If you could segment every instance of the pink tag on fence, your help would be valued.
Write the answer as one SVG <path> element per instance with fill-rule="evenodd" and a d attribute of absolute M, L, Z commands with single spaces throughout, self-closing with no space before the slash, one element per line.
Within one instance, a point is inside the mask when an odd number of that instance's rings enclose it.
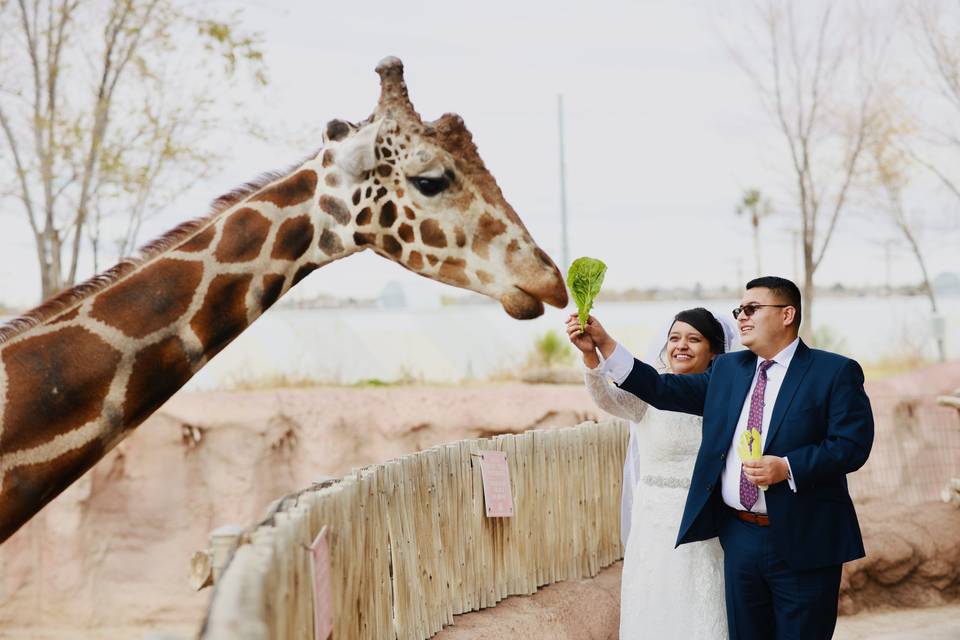
<path fill-rule="evenodd" d="M 511 517 L 513 513 L 512 495 L 508 465 L 505 452 L 499 451 L 485 451 L 480 453 L 480 464 L 484 493 L 484 499 L 487 517 Z"/>
<path fill-rule="evenodd" d="M 333 609 L 331 583 L 331 563 L 329 546 L 326 536 L 327 529 L 325 525 L 311 545 L 314 585 L 314 610 L 315 636 L 316 640 L 326 640 L 332 635 L 333 627 Z"/>

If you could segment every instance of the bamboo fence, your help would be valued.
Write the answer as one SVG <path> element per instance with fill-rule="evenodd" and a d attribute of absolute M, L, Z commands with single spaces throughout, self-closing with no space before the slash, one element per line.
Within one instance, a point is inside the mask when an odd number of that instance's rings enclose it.
<path fill-rule="evenodd" d="M 492 606 L 509 595 L 533 593 L 541 585 L 593 575 L 622 557 L 619 530 L 622 471 L 629 431 L 624 421 L 608 421 L 561 429 L 542 430 L 446 444 L 382 464 L 355 470 L 342 479 L 280 499 L 264 522 L 247 530 L 216 583 L 201 637 L 207 639 L 313 639 L 313 589 L 309 545 L 325 525 L 331 553 L 335 639 L 420 640 L 431 637 L 461 613 Z M 486 518 L 478 454 L 485 450 L 499 450 L 507 453 L 514 506 L 513 518 Z"/>

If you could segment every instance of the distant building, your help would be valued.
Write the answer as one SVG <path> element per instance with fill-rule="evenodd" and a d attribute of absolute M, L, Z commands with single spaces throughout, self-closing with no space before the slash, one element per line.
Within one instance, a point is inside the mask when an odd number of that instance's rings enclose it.
<path fill-rule="evenodd" d="M 410 283 L 393 280 L 386 284 L 377 299 L 377 306 L 387 309 L 435 309 L 441 306 L 440 296 L 429 287 L 429 283 L 425 283 L 426 286 L 417 286 L 421 283 Z"/>
<path fill-rule="evenodd" d="M 932 284 L 934 291 L 937 295 L 960 295 L 960 274 L 944 272 L 939 274 L 933 279 Z"/>

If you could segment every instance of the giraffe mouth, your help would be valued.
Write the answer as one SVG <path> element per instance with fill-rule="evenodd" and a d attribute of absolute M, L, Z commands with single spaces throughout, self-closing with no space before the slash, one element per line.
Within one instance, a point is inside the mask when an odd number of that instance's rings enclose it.
<path fill-rule="evenodd" d="M 507 292 L 500 300 L 503 307 L 507 314 L 516 319 L 532 319 L 541 316 L 544 312 L 544 303 L 536 297 L 518 287 L 514 287 L 511 291 Z"/>

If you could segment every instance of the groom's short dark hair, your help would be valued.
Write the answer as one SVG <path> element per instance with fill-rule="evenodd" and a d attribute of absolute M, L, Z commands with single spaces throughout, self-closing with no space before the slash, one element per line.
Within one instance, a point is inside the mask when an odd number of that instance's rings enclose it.
<path fill-rule="evenodd" d="M 746 288 L 748 290 L 755 288 L 766 288 L 772 291 L 775 296 L 784 303 L 794 307 L 796 310 L 793 326 L 799 329 L 802 312 L 800 291 L 796 284 L 789 280 L 781 277 L 773 276 L 765 276 L 754 279 L 747 283 Z"/>

